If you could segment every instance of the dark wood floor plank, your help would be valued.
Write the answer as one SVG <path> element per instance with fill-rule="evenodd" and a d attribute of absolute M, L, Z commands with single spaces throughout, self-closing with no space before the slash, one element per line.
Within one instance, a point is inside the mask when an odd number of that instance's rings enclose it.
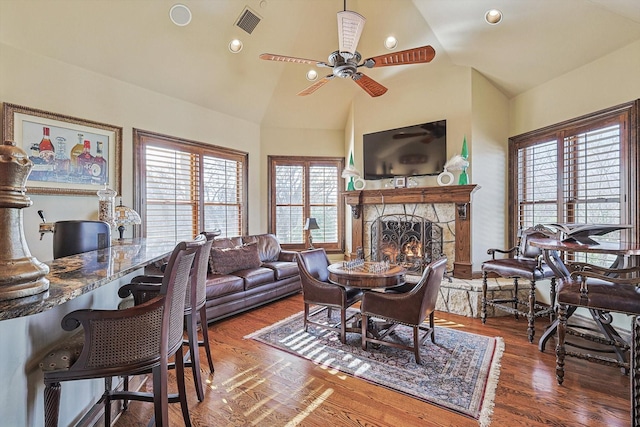
<path fill-rule="evenodd" d="M 248 334 L 302 310 L 302 296 L 297 295 L 208 326 L 216 372 L 212 375 L 202 368 L 207 382 L 204 402 L 197 402 L 190 372 L 186 380 L 191 417 L 194 426 L 304 426 L 315 427 L 344 426 L 478 426 L 475 420 L 320 366 L 244 337 Z M 482 335 L 504 337 L 505 347 L 492 422 L 492 426 L 600 426 L 617 427 L 630 426 L 629 379 L 617 369 L 571 358 L 567 358 L 565 380 L 562 386 L 556 385 L 554 343 L 550 340 L 545 353 L 538 352 L 537 345 L 527 342 L 525 320 L 510 317 L 489 318 L 484 326 L 480 320 L 438 312 L 438 326 L 457 328 Z M 152 415 L 152 405 L 134 401 L 116 423 L 117 427 L 145 426 Z M 170 410 L 171 426 L 184 426 L 179 406 L 172 404 Z M 537 337 L 543 332 L 544 320 L 537 327 Z M 175 378 L 171 376 L 171 388 L 175 389 Z"/>

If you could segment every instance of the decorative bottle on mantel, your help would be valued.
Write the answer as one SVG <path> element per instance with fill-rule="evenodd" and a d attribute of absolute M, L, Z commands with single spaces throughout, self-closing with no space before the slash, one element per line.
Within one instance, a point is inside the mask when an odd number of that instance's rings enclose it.
<path fill-rule="evenodd" d="M 26 181 L 33 167 L 33 163 L 28 157 L 26 153 L 12 141 L 6 141 L 0 148 L 0 233 L 1 237 L 0 242 L 0 300 L 6 300 L 30 296 L 49 290 L 49 280 L 45 277 L 49 272 L 49 267 L 32 256 L 28 248 L 23 228 L 23 209 L 31 206 L 32 202 L 26 194 Z"/>
<path fill-rule="evenodd" d="M 467 185 L 468 183 L 468 178 L 466 170 L 467 170 L 467 166 L 464 166 L 460 175 L 458 184 L 461 185 Z M 465 134 L 463 141 L 463 143 L 461 152 L 461 156 L 466 162 L 468 159 L 468 150 L 466 138 Z"/>

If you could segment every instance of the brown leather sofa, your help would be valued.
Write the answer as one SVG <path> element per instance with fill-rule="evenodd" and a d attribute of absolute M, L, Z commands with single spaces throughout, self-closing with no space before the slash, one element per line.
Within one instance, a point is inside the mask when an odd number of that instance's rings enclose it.
<path fill-rule="evenodd" d="M 206 304 L 207 322 L 210 323 L 301 291 L 300 276 L 296 260 L 297 252 L 283 250 L 276 236 L 272 234 L 254 235 L 215 239 L 211 250 L 209 270 L 207 277 Z"/>

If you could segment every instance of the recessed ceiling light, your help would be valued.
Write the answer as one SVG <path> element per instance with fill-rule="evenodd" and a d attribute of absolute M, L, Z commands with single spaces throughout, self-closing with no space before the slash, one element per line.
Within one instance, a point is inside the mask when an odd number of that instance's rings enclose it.
<path fill-rule="evenodd" d="M 233 39 L 229 44 L 229 50 L 233 53 L 237 53 L 241 51 L 243 47 L 243 43 L 239 40 L 237 39 Z"/>
<path fill-rule="evenodd" d="M 169 13 L 171 21 L 178 26 L 186 26 L 191 22 L 192 16 L 190 9 L 186 6 L 181 4 L 176 4 L 172 6 Z"/>
<path fill-rule="evenodd" d="M 392 50 L 396 48 L 398 43 L 397 39 L 395 37 L 391 36 L 390 36 L 386 38 L 384 42 L 384 46 L 389 50 Z"/>
<path fill-rule="evenodd" d="M 501 22 L 503 17 L 502 13 L 500 10 L 496 9 L 489 9 L 485 14 L 485 21 L 491 25 L 495 25 Z"/>
<path fill-rule="evenodd" d="M 316 71 L 312 69 L 306 73 L 306 76 L 307 80 L 311 81 L 315 81 L 318 77 L 318 75 Z"/>

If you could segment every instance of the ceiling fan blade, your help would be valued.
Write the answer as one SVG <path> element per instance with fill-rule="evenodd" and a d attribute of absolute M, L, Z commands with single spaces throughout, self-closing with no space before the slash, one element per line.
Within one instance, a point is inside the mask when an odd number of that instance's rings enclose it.
<path fill-rule="evenodd" d="M 355 56 L 357 46 L 363 30 L 366 19 L 361 15 L 355 12 L 346 10 L 337 13 L 339 44 L 339 53 L 348 52 Z"/>
<path fill-rule="evenodd" d="M 435 57 L 435 50 L 429 45 L 426 46 L 395 52 L 374 57 L 368 59 L 362 64 L 369 68 L 388 66 L 424 63 L 430 62 Z"/>
<path fill-rule="evenodd" d="M 272 54 L 264 53 L 259 56 L 260 59 L 281 62 L 287 62 L 303 64 L 307 64 L 321 66 L 329 66 L 329 65 L 321 61 L 314 60 L 302 58 L 293 57 L 281 55 Z"/>
<path fill-rule="evenodd" d="M 379 83 L 367 76 L 361 73 L 355 73 L 352 77 L 353 80 L 372 97 L 377 97 L 382 95 L 387 92 L 387 88 L 383 86 Z"/>
<path fill-rule="evenodd" d="M 318 89 L 323 86 L 331 80 L 334 76 L 333 75 L 329 75 L 314 83 L 310 86 L 303 90 L 296 95 L 301 96 L 305 96 L 313 93 Z"/>

